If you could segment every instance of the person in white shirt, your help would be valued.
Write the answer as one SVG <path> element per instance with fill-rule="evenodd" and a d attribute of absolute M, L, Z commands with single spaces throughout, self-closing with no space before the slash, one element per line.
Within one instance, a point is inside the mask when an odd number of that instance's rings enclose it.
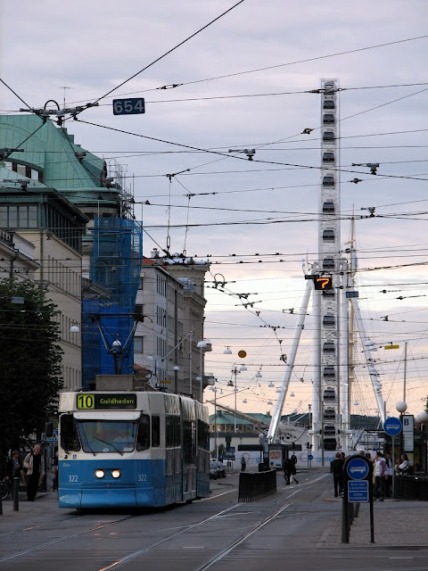
<path fill-rule="evenodd" d="M 373 469 L 373 475 L 374 487 L 373 492 L 374 500 L 384 501 L 385 482 L 388 477 L 388 468 L 385 460 L 382 453 L 378 451 L 374 460 Z"/>
<path fill-rule="evenodd" d="M 402 453 L 404 454 L 401 454 L 399 462 L 397 463 L 395 467 L 397 475 L 398 474 L 408 473 L 410 463 L 409 462 L 407 454 Z"/>

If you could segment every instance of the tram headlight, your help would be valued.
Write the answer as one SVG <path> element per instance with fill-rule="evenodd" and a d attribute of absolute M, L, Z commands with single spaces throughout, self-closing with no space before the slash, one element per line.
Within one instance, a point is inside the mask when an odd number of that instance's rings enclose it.
<path fill-rule="evenodd" d="M 100 469 L 97 469 L 95 472 L 95 474 L 96 478 L 100 479 L 104 478 L 105 474 L 104 470 Z"/>
<path fill-rule="evenodd" d="M 121 471 L 119 469 L 115 469 L 113 470 L 112 471 L 112 476 L 115 480 L 116 479 L 120 478 L 121 474 Z"/>

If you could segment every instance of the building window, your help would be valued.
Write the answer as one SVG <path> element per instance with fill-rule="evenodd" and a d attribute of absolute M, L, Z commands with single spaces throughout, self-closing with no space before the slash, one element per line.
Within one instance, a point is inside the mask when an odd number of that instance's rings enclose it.
<path fill-rule="evenodd" d="M 134 339 L 134 353 L 143 354 L 144 350 L 143 351 L 144 343 L 144 337 L 142 336 L 135 336 Z"/>
<path fill-rule="evenodd" d="M 161 307 L 157 306 L 156 309 L 156 323 L 161 327 L 166 327 L 167 325 L 167 314 L 166 310 Z"/>

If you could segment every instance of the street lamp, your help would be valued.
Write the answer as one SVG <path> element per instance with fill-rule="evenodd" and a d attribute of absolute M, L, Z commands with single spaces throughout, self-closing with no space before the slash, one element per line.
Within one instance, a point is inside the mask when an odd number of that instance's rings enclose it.
<path fill-rule="evenodd" d="M 237 385 L 237 376 L 240 371 L 236 365 L 232 370 L 232 374 L 234 377 L 234 407 L 235 411 L 234 418 L 234 431 L 236 434 L 237 428 L 236 421 L 237 401 L 237 394 L 238 390 Z"/>
<path fill-rule="evenodd" d="M 77 323 L 73 323 L 69 329 L 70 333 L 79 333 L 80 331 L 80 329 Z"/>
<path fill-rule="evenodd" d="M 197 346 L 200 350 L 200 365 L 199 367 L 200 371 L 200 375 L 199 379 L 200 383 L 200 399 L 202 403 L 203 401 L 203 388 L 204 368 L 203 351 L 209 346 L 209 342 L 207 340 L 201 339 L 203 340 L 198 341 Z"/>

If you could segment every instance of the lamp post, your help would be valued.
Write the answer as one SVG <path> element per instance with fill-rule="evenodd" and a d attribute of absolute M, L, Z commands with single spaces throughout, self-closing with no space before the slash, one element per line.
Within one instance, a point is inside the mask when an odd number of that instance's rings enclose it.
<path fill-rule="evenodd" d="M 403 427 L 403 416 L 407 409 L 406 395 L 407 373 L 407 356 L 408 342 L 406 341 L 404 345 L 404 359 L 403 382 L 403 400 L 396 403 L 396 409 L 400 414 L 400 418 Z M 404 451 L 404 440 L 403 429 L 400 436 L 400 448 L 401 448 L 400 452 L 403 453 Z"/>
<path fill-rule="evenodd" d="M 204 371 L 204 367 L 203 350 L 207 348 L 208 344 L 206 340 L 202 339 L 203 340 L 198 341 L 197 346 L 200 350 L 200 362 L 199 366 L 200 372 L 199 380 L 200 384 L 200 401 L 203 402 L 203 385 Z"/>
<path fill-rule="evenodd" d="M 193 332 L 191 329 L 189 336 L 189 356 L 188 354 L 189 360 L 189 396 L 192 396 L 193 392 Z"/>
<path fill-rule="evenodd" d="M 218 458 L 217 441 L 217 386 L 213 386 L 209 389 L 214 392 L 214 412 L 215 410 L 214 419 L 214 447 L 215 457 Z"/>
<path fill-rule="evenodd" d="M 234 366 L 233 370 L 232 368 L 232 373 L 234 377 L 234 407 L 235 411 L 234 418 L 234 431 L 236 434 L 237 428 L 236 418 L 237 404 L 237 391 L 238 393 L 237 384 L 237 376 L 239 372 L 240 372 L 236 366 Z"/>

